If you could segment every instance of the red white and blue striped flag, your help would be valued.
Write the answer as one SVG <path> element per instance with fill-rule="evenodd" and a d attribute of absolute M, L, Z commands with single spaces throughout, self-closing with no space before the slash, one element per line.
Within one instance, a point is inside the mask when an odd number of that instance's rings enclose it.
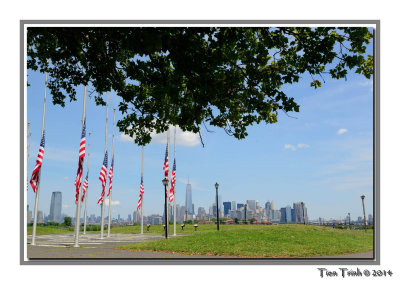
<path fill-rule="evenodd" d="M 86 132 L 86 120 L 85 118 L 82 130 L 81 139 L 80 143 L 79 154 L 78 167 L 77 174 L 74 185 L 76 186 L 76 196 L 75 203 L 77 203 L 79 195 L 79 193 L 81 185 L 81 181 L 83 170 L 83 165 L 85 156 L 85 152 Z"/>
<path fill-rule="evenodd" d="M 82 187 L 82 195 L 81 202 L 85 201 L 84 200 L 84 196 L 85 198 L 86 191 L 88 187 L 88 172 L 85 179 L 85 180 Z"/>
<path fill-rule="evenodd" d="M 103 163 L 100 174 L 99 179 L 102 183 L 102 192 L 100 197 L 97 203 L 103 202 L 104 197 L 105 193 L 106 183 L 107 170 L 108 164 L 108 154 L 106 150 Z"/>
<path fill-rule="evenodd" d="M 31 179 L 30 180 L 30 184 L 35 194 L 36 192 L 36 188 L 39 181 L 39 174 L 41 169 L 43 157 L 44 156 L 45 140 L 45 132 L 43 129 L 43 132 L 39 149 L 38 157 L 37 158 L 35 167 L 32 173 Z"/>
<path fill-rule="evenodd" d="M 142 174 L 141 178 L 141 182 L 140 191 L 139 200 L 138 202 L 137 211 L 139 211 L 141 207 L 142 203 L 143 195 L 144 191 L 143 176 Z"/>
<path fill-rule="evenodd" d="M 174 162 L 172 171 L 171 184 L 170 191 L 169 200 L 171 203 L 174 199 L 175 193 L 176 175 L 176 162 L 174 157 Z"/>
<path fill-rule="evenodd" d="M 163 168 L 166 180 L 167 179 L 169 178 L 169 156 L 168 149 L 168 145 L 167 143 L 165 155 L 165 159 Z"/>
<path fill-rule="evenodd" d="M 111 165 L 109 173 L 109 188 L 108 192 L 107 197 L 109 196 L 112 189 L 112 185 L 113 173 L 114 157 L 113 155 Z"/>

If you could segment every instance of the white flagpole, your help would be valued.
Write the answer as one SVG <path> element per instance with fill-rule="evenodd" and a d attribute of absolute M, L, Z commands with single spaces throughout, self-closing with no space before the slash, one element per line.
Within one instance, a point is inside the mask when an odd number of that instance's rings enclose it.
<path fill-rule="evenodd" d="M 141 199 L 141 234 L 143 234 L 143 198 L 144 194 L 143 192 Z M 141 177 L 143 177 L 143 162 L 144 150 L 144 146 L 142 146 L 142 158 L 141 173 Z"/>
<path fill-rule="evenodd" d="M 101 203 L 101 232 L 100 239 L 103 239 L 104 237 L 104 216 L 104 196 L 103 199 Z M 106 114 L 106 120 L 105 137 L 105 152 L 103 153 L 106 153 L 107 149 L 107 134 L 108 116 L 108 106 L 109 98 L 109 94 L 107 91 L 107 97 Z M 107 175 L 105 178 L 106 186 L 107 184 Z"/>
<path fill-rule="evenodd" d="M 78 183 L 79 183 L 79 188 L 78 199 L 76 207 L 75 231 L 75 240 L 74 247 L 79 247 L 79 236 L 80 226 L 81 206 L 82 193 L 81 188 L 82 190 L 83 168 L 82 170 L 82 174 Z M 86 86 L 84 86 L 84 93 L 83 108 L 83 112 L 81 126 L 81 135 L 84 126 L 86 113 Z"/>
<path fill-rule="evenodd" d="M 169 199 L 169 182 L 166 188 L 167 188 L 167 214 L 166 212 L 167 219 L 167 223 L 166 227 L 168 234 L 169 232 L 169 208 L 170 204 Z M 170 153 L 169 149 L 170 143 L 170 131 L 168 127 L 167 137 L 167 141 L 168 157 L 168 165 L 169 163 L 168 170 L 168 178 L 169 176 L 169 169 L 171 168 Z"/>
<path fill-rule="evenodd" d="M 174 184 L 174 204 L 173 209 L 174 227 L 174 234 L 172 235 L 176 236 L 176 181 Z M 174 134 L 174 162 L 176 162 L 176 127 L 175 125 Z"/>
<path fill-rule="evenodd" d="M 39 196 L 41 172 L 43 165 L 43 158 L 42 161 L 42 165 L 39 171 L 38 178 L 38 182 L 36 188 L 35 204 L 34 209 L 34 220 L 33 225 L 32 238 L 31 245 L 35 245 L 36 232 L 37 224 L 37 218 L 38 208 Z M 47 73 L 46 71 L 45 82 L 44 102 L 42 121 L 42 125 L 41 138 L 43 137 L 45 121 L 46 100 L 47 80 Z"/>
<path fill-rule="evenodd" d="M 85 201 L 84 218 L 84 230 L 83 234 L 85 235 L 86 233 L 87 215 L 87 207 L 88 191 L 88 187 L 87 185 L 85 196 Z M 89 132 L 88 143 L 88 147 L 87 164 L 87 176 L 89 172 L 89 167 L 90 149 L 90 138 L 91 132 Z"/>
<path fill-rule="evenodd" d="M 108 232 L 107 237 L 110 237 L 111 218 L 111 212 L 112 194 L 112 189 L 110 190 L 109 201 L 109 205 L 108 210 L 109 208 L 108 221 Z M 114 143 L 115 125 L 115 112 L 116 108 L 112 109 L 114 110 L 113 127 L 112 147 L 112 155 L 111 159 L 113 159 L 114 155 Z"/>

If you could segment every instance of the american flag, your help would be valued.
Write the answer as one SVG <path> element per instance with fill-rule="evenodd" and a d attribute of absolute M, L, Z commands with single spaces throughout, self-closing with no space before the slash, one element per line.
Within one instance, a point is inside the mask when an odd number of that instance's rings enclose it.
<path fill-rule="evenodd" d="M 174 162 L 172 171 L 171 184 L 169 200 L 171 203 L 174 199 L 175 193 L 176 175 L 176 162 L 174 157 Z"/>
<path fill-rule="evenodd" d="M 168 180 L 169 174 L 169 159 L 168 155 L 169 157 L 168 149 L 168 145 L 167 143 L 165 155 L 165 159 L 163 168 L 166 180 L 167 178 Z"/>
<path fill-rule="evenodd" d="M 88 187 L 88 172 L 85 179 L 85 180 L 82 187 L 82 193 L 83 191 L 81 201 L 82 203 L 84 200 L 84 196 L 85 198 L 86 191 Z"/>
<path fill-rule="evenodd" d="M 140 193 L 137 209 L 137 211 L 139 211 L 141 207 L 143 197 L 144 189 L 143 179 L 143 175 L 142 174 L 141 179 Z"/>
<path fill-rule="evenodd" d="M 83 165 L 85 154 L 86 131 L 86 118 L 83 125 L 81 138 L 79 152 L 78 168 L 77 172 L 77 176 L 75 180 L 76 192 L 76 198 L 75 202 L 76 204 L 78 200 L 81 183 L 81 181 L 83 170 Z"/>
<path fill-rule="evenodd" d="M 36 193 L 36 188 L 37 184 L 39 181 L 39 174 L 41 169 L 43 157 L 44 156 L 45 140 L 45 132 L 43 129 L 43 132 L 39 149 L 38 157 L 37 158 L 35 167 L 32 173 L 32 175 L 30 181 L 31 186 L 33 189 L 34 193 Z"/>
<path fill-rule="evenodd" d="M 112 189 L 112 185 L 113 173 L 114 157 L 113 155 L 111 165 L 109 173 L 109 188 L 108 192 L 107 197 L 109 196 Z"/>
<path fill-rule="evenodd" d="M 102 202 L 105 194 L 106 182 L 107 171 L 108 161 L 108 154 L 106 150 L 103 163 L 100 174 L 99 178 L 102 183 L 102 192 L 100 197 L 97 203 L 100 204 L 98 203 Z"/>

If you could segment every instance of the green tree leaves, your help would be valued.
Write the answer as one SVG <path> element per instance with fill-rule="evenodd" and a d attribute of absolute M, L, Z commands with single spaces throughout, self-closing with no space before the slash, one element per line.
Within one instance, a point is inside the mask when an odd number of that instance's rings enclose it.
<path fill-rule="evenodd" d="M 228 27 L 118 28 L 85 28 L 55 28 L 29 27 L 28 32 L 28 68 L 50 73 L 49 88 L 53 97 L 53 104 L 64 106 L 66 97 L 71 101 L 76 100 L 76 87 L 83 84 L 92 86 L 97 93 L 94 97 L 97 104 L 104 105 L 103 94 L 113 89 L 122 100 L 118 109 L 125 115 L 117 124 L 121 131 L 135 137 L 135 142 L 141 145 L 149 143 L 151 131 L 162 132 L 170 125 L 179 125 L 183 130 L 199 132 L 203 123 L 222 128 L 230 135 L 243 140 L 247 135 L 246 128 L 253 124 L 277 122 L 279 109 L 288 112 L 299 112 L 299 105 L 282 91 L 282 85 L 296 83 L 304 74 L 319 75 L 326 73 L 337 79 L 344 78 L 350 68 L 369 78 L 373 73 L 373 56 L 365 54 L 367 45 L 373 36 L 366 28 L 301 27 L 271 28 Z M 310 85 L 315 88 L 322 87 L 321 81 L 313 79 Z"/>

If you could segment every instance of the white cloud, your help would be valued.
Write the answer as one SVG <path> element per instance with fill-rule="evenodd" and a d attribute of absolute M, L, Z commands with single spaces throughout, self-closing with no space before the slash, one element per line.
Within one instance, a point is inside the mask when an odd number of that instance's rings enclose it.
<path fill-rule="evenodd" d="M 66 204 L 62 204 L 62 208 L 65 209 L 72 207 L 71 206 Z"/>
<path fill-rule="evenodd" d="M 298 144 L 297 147 L 300 148 L 308 148 L 311 146 L 307 144 Z"/>
<path fill-rule="evenodd" d="M 349 131 L 348 130 L 343 128 L 341 130 L 340 128 L 337 132 L 337 135 L 340 135 L 345 133 Z"/>
<path fill-rule="evenodd" d="M 113 200 L 111 203 L 112 207 L 114 205 L 120 205 L 120 201 L 117 200 Z M 103 201 L 105 201 L 105 205 L 108 206 L 109 204 L 109 199 L 108 198 Z"/>
<path fill-rule="evenodd" d="M 296 147 L 290 144 L 285 144 L 284 147 L 286 149 L 291 149 L 293 151 L 297 150 L 296 149 Z"/>
<path fill-rule="evenodd" d="M 194 133 L 185 131 L 186 132 L 182 131 L 179 127 L 177 127 L 176 132 L 176 141 L 177 145 L 192 147 L 197 145 L 200 144 L 200 140 L 198 135 Z M 151 143 L 158 144 L 165 144 L 167 141 L 167 132 L 157 134 L 156 132 L 152 132 L 151 135 L 152 139 Z M 135 140 L 134 139 L 127 135 L 123 134 L 120 135 L 120 140 L 123 142 L 132 142 Z M 170 143 L 173 143 L 174 139 L 174 128 L 175 127 L 171 126 L 170 131 Z"/>

